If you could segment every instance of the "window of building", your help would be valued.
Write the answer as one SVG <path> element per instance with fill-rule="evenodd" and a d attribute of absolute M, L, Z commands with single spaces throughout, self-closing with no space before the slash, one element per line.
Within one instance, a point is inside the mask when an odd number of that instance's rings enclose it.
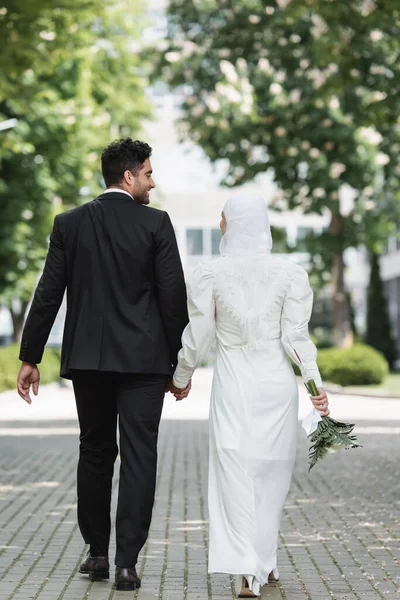
<path fill-rule="evenodd" d="M 215 228 L 211 230 L 211 251 L 213 256 L 218 255 L 219 253 L 219 247 L 222 235 L 220 229 Z"/>
<path fill-rule="evenodd" d="M 203 254 L 203 229 L 187 229 L 186 234 L 187 252 L 189 256 L 198 256 Z"/>

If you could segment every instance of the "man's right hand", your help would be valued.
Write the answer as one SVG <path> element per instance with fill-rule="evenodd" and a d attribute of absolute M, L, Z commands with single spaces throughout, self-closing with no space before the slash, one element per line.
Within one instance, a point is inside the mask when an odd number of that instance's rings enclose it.
<path fill-rule="evenodd" d="M 18 375 L 17 382 L 17 390 L 20 397 L 24 399 L 28 404 L 32 404 L 32 400 L 30 394 L 30 388 L 32 385 L 32 390 L 35 396 L 38 394 L 40 377 L 40 373 L 38 367 L 32 363 L 23 362 Z"/>

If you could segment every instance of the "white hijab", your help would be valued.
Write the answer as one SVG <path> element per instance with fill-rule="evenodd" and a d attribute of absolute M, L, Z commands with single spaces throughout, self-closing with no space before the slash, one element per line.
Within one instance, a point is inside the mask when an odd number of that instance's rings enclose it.
<path fill-rule="evenodd" d="M 262 322 L 266 313 L 266 307 L 269 300 L 269 279 L 271 272 L 268 266 L 272 243 L 272 239 L 267 207 L 262 197 L 254 197 L 237 194 L 228 200 L 223 209 L 226 220 L 226 232 L 223 236 L 220 245 L 220 254 L 230 260 L 220 263 L 220 272 L 214 283 L 217 296 L 233 318 L 243 326 L 243 334 L 249 343 L 257 341 L 262 334 Z"/>
<path fill-rule="evenodd" d="M 253 197 L 242 194 L 236 194 L 225 203 L 223 210 L 226 221 L 226 232 L 223 236 L 220 245 L 220 253 L 224 256 L 239 256 L 257 254 L 269 254 L 272 248 L 272 239 L 267 207 L 262 197 Z"/>

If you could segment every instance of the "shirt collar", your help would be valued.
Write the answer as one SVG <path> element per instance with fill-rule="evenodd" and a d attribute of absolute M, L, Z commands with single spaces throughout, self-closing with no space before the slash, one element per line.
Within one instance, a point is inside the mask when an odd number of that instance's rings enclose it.
<path fill-rule="evenodd" d="M 103 194 L 110 193 L 123 193 L 129 196 L 129 197 L 133 199 L 133 196 L 128 192 L 127 191 L 120 188 L 107 188 L 103 193 Z"/>

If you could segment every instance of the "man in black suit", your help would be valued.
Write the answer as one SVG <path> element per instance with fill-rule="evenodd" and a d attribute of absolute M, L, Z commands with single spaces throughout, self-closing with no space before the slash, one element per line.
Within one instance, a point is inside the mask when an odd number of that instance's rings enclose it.
<path fill-rule="evenodd" d="M 117 415 L 119 420 L 121 466 L 116 527 L 117 541 L 115 587 L 121 590 L 132 590 L 141 585 L 135 567 L 138 555 L 148 536 L 155 491 L 158 429 L 166 389 L 180 393 L 169 381 L 176 365 L 183 330 L 188 322 L 185 283 L 174 231 L 168 213 L 147 207 L 150 191 L 155 187 L 150 159 L 151 149 L 147 144 L 127 138 L 111 144 L 102 153 L 102 170 L 107 189 L 95 200 L 59 215 L 55 219 L 44 271 L 38 284 L 22 336 L 20 358 L 23 362 L 18 378 L 18 393 L 31 404 L 30 386 L 37 395 L 40 375 L 37 364 L 41 362 L 43 351 L 66 289 L 67 293 L 67 310 L 62 348 L 61 376 L 72 379 L 75 394 L 81 433 L 78 472 L 78 521 L 84 540 L 91 547 L 79 571 L 88 574 L 92 580 L 109 578 L 108 552 L 110 533 L 110 510 L 113 467 L 118 451 L 116 436 Z"/>

